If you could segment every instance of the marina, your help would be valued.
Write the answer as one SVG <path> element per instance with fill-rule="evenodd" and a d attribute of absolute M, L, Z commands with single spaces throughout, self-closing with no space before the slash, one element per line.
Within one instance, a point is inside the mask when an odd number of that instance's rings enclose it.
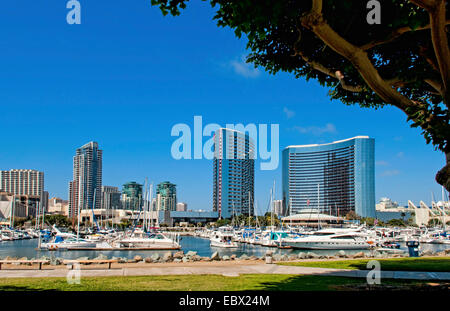
<path fill-rule="evenodd" d="M 149 257 L 156 254 L 160 256 L 171 250 L 131 248 L 123 249 L 85 249 L 81 248 L 77 249 L 58 249 L 54 250 L 42 249 L 38 249 L 38 239 L 21 239 L 23 240 L 6 241 L 0 242 L 0 258 L 12 257 L 19 258 L 25 257 L 30 258 L 39 258 L 43 257 L 71 259 L 86 258 L 84 257 L 95 258 L 100 256 L 131 259 L 136 256 Z M 187 254 L 189 251 L 196 252 L 199 256 L 206 257 L 210 257 L 216 252 L 221 256 L 228 256 L 235 255 L 239 257 L 243 255 L 261 257 L 265 255 L 269 250 L 275 255 L 284 256 L 297 255 L 301 253 L 309 254 L 312 250 L 304 249 L 283 248 L 273 247 L 266 247 L 261 245 L 239 242 L 235 248 L 219 247 L 213 246 L 208 238 L 197 236 L 180 236 L 180 250 Z M 436 253 L 450 248 L 449 244 L 421 243 L 420 248 L 421 252 L 431 252 Z M 381 247 L 376 250 L 390 254 L 399 253 L 405 254 L 407 250 L 406 242 L 398 242 L 399 248 L 393 248 Z M 333 256 L 340 250 L 334 249 L 315 249 L 313 252 L 319 256 Z M 376 249 L 349 249 L 344 252 L 349 255 L 361 252 L 369 254 Z"/>

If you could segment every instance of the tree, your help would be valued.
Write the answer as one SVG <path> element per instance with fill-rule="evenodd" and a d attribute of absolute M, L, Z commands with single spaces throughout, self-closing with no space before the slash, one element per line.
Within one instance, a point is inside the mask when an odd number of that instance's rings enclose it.
<path fill-rule="evenodd" d="M 391 226 L 398 227 L 406 227 L 407 225 L 403 220 L 399 219 L 392 219 L 388 221 L 387 224 Z"/>
<path fill-rule="evenodd" d="M 348 220 L 357 220 L 361 218 L 353 211 L 350 211 L 346 214 L 345 218 Z"/>
<path fill-rule="evenodd" d="M 50 226 L 55 225 L 58 227 L 69 227 L 71 224 L 71 222 L 69 218 L 63 215 L 60 215 L 57 214 L 53 215 L 46 215 L 44 221 Z"/>
<path fill-rule="evenodd" d="M 381 0 L 381 24 L 369 24 L 367 18 L 369 11 L 367 7 L 368 1 L 314 0 L 209 0 L 210 5 L 216 10 L 214 18 L 220 27 L 230 27 L 240 39 L 243 33 L 248 40 L 247 46 L 251 52 L 246 61 L 265 68 L 271 75 L 281 71 L 291 73 L 297 78 L 314 79 L 330 89 L 329 96 L 348 105 L 358 104 L 362 107 L 377 108 L 391 105 L 405 113 L 412 127 L 420 127 L 427 143 L 431 143 L 445 155 L 445 165 L 436 175 L 436 181 L 450 191 L 450 147 L 448 142 L 450 134 L 449 116 L 450 100 L 450 55 L 448 26 L 450 22 L 445 0 Z M 188 0 L 151 0 L 152 5 L 158 5 L 163 14 L 179 15 L 181 10 L 185 8 Z"/>

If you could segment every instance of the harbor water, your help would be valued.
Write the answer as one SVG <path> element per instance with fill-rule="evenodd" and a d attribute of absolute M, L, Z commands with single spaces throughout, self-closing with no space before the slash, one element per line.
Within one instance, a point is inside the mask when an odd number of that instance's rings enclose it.
<path fill-rule="evenodd" d="M 52 258 L 76 259 L 82 257 L 89 257 L 89 259 L 97 258 L 101 253 L 109 258 L 118 257 L 131 259 L 138 255 L 144 258 L 149 257 L 156 253 L 161 255 L 170 251 L 167 250 L 122 250 L 100 251 L 90 250 L 84 251 L 75 250 L 71 251 L 63 250 L 50 251 L 46 250 L 37 250 L 38 242 L 37 238 L 36 239 L 22 240 L 0 242 L 0 258 L 5 258 L 6 256 L 15 257 L 40 258 L 44 256 Z M 336 254 L 339 250 L 299 250 L 271 248 L 255 245 L 240 243 L 238 248 L 222 248 L 210 247 L 210 239 L 188 236 L 183 236 L 180 241 L 181 249 L 186 253 L 189 251 L 196 251 L 199 256 L 206 257 L 210 257 L 216 250 L 220 256 L 236 254 L 238 257 L 244 254 L 248 256 L 255 256 L 259 257 L 264 256 L 266 252 L 270 250 L 275 254 L 285 254 L 290 255 L 297 254 L 301 252 L 313 252 L 318 255 L 332 256 Z M 450 245 L 434 244 L 420 244 L 420 251 L 429 251 L 438 252 L 450 248 Z M 361 251 L 368 253 L 372 250 L 345 250 L 345 254 L 354 254 Z M 407 251 L 406 243 L 401 243 L 401 250 Z M 177 252 L 172 250 L 172 253 Z"/>

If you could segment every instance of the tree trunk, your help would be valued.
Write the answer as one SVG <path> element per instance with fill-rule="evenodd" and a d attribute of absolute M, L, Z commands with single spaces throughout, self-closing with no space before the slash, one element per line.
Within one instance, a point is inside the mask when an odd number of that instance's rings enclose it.
<path fill-rule="evenodd" d="M 446 157 L 446 164 L 436 175 L 436 181 L 441 185 L 448 191 L 450 192 L 450 151 L 448 151 L 445 153 Z"/>

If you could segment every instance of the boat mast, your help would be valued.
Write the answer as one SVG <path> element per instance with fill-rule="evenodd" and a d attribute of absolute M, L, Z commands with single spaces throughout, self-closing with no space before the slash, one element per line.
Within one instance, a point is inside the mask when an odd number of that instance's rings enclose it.
<path fill-rule="evenodd" d="M 10 216 L 10 227 L 13 228 L 14 222 L 14 215 L 15 199 L 15 195 L 13 195 L 13 198 L 11 203 Z M 37 225 L 37 221 L 36 219 L 36 223 Z"/>
<path fill-rule="evenodd" d="M 150 221 L 152 229 L 154 227 L 153 214 L 153 183 L 151 183 L 150 188 L 150 201 L 149 201 L 151 214 L 150 215 Z"/>
<path fill-rule="evenodd" d="M 43 203 L 42 205 L 40 201 L 39 203 L 42 207 L 41 206 L 42 210 L 42 229 L 44 229 L 45 219 L 45 207 Z M 41 198 L 42 200 L 42 195 Z"/>
<path fill-rule="evenodd" d="M 79 176 L 78 191 L 79 192 L 78 199 L 77 216 L 77 241 L 79 240 L 79 236 L 80 220 L 80 205 L 81 197 L 80 193 L 81 183 L 81 175 Z"/>
<path fill-rule="evenodd" d="M 317 204 L 317 208 L 318 224 L 318 230 L 320 227 L 320 184 L 316 185 L 318 186 L 317 199 L 318 200 Z"/>

